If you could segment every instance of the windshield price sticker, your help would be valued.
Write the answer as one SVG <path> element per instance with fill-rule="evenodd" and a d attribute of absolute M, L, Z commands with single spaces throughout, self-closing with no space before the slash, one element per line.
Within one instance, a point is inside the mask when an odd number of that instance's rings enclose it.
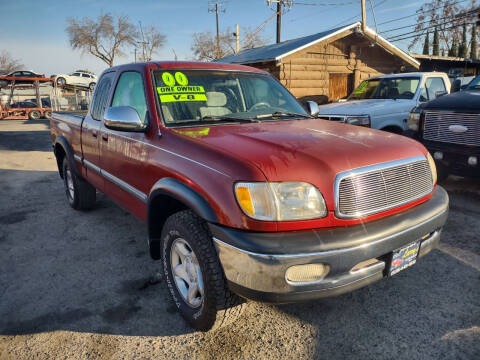
<path fill-rule="evenodd" d="M 157 87 L 157 91 L 159 95 L 161 102 L 165 103 L 168 102 L 181 102 L 204 101 L 208 101 L 203 86 L 188 86 L 188 78 L 181 72 L 177 72 L 173 75 L 167 71 L 162 74 L 163 83 L 167 86 Z"/>
<path fill-rule="evenodd" d="M 357 95 L 364 93 L 367 87 L 367 81 L 363 81 L 365 82 L 362 82 L 358 88 L 354 91 L 354 94 Z"/>

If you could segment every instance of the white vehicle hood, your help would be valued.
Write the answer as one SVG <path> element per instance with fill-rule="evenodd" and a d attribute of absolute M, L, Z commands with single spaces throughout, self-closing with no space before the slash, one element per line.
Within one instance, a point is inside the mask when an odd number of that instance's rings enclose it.
<path fill-rule="evenodd" d="M 395 100 L 391 99 L 369 99 L 365 100 L 353 100 L 344 102 L 334 103 L 319 106 L 319 114 L 324 115 L 363 115 L 378 116 L 391 113 L 408 112 L 415 106 L 414 100 L 400 99 Z"/>

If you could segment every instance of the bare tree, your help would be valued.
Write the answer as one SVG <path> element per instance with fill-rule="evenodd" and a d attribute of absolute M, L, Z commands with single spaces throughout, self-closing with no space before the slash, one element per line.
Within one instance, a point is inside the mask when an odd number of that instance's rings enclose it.
<path fill-rule="evenodd" d="M 427 31 L 438 30 L 439 42 L 439 49 L 447 50 L 451 49 L 454 41 L 459 43 L 462 37 L 462 27 L 465 22 L 469 23 L 478 15 L 470 10 L 478 6 L 479 0 L 471 0 L 463 6 L 464 1 L 454 0 L 431 0 L 422 5 L 417 11 L 418 15 L 416 19 L 416 23 L 415 32 L 419 35 L 410 42 L 409 50 L 413 49 L 426 33 Z"/>
<path fill-rule="evenodd" d="M 4 71 L 7 73 L 21 69 L 24 65 L 19 62 L 19 60 L 13 58 L 10 53 L 4 50 L 0 52 L 0 70 Z"/>
<path fill-rule="evenodd" d="M 165 44 L 166 40 L 166 36 L 158 31 L 152 25 L 146 29 L 140 31 L 139 35 L 138 42 L 142 44 L 142 55 L 139 57 L 140 61 L 151 61 L 153 54 L 157 53 Z"/>
<path fill-rule="evenodd" d="M 198 32 L 193 34 L 193 42 L 191 48 L 196 59 L 203 61 L 212 61 L 235 53 L 235 39 L 232 29 L 228 28 L 220 33 L 220 49 L 217 49 L 217 45 L 216 36 L 210 32 Z M 243 28 L 240 32 L 242 41 L 240 46 L 241 50 L 257 47 L 265 45 L 266 42 L 259 32 L 252 31 L 248 28 Z"/>
<path fill-rule="evenodd" d="M 110 66 L 113 66 L 115 58 L 124 55 L 123 49 L 127 46 L 134 44 L 137 34 L 135 26 L 131 24 L 128 16 L 122 16 L 114 17 L 108 13 L 98 16 L 97 20 L 85 17 L 80 20 L 72 18 L 67 19 L 68 25 L 66 29 L 72 49 L 79 49 L 84 53 L 88 53 L 100 59 Z"/>

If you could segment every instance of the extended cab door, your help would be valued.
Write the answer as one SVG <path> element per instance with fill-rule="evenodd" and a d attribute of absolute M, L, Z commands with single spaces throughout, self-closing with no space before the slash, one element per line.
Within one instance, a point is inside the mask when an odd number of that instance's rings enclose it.
<path fill-rule="evenodd" d="M 101 77 L 99 85 L 95 91 L 93 100 L 88 114 L 85 118 L 82 124 L 82 139 L 81 139 L 83 155 L 83 159 L 86 170 L 86 177 L 90 183 L 98 189 L 103 191 L 104 185 L 104 180 L 100 172 L 100 131 L 103 119 L 103 115 L 106 109 L 115 72 L 110 72 L 105 74 Z"/>
<path fill-rule="evenodd" d="M 105 178 L 105 188 L 104 193 L 139 217 L 144 217 L 146 209 L 146 199 L 148 190 L 146 173 L 149 145 L 144 133 L 123 131 L 108 129 L 102 123 L 100 146 L 102 172 Z M 148 122 L 148 116 L 143 75 L 136 71 L 124 71 L 119 77 L 112 98 L 111 106 L 129 106 L 136 110 L 142 122 Z"/>

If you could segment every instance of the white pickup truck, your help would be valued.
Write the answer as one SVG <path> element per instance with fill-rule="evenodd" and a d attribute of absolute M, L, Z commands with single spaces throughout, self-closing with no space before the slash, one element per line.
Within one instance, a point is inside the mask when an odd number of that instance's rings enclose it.
<path fill-rule="evenodd" d="M 364 126 L 396 133 L 401 133 L 407 129 L 407 120 L 410 111 L 419 104 L 432 100 L 440 96 L 450 93 L 451 84 L 447 74 L 439 72 L 426 72 L 424 73 L 408 73 L 376 76 L 363 81 L 346 100 L 319 106 L 319 118 L 356 125 Z"/>

